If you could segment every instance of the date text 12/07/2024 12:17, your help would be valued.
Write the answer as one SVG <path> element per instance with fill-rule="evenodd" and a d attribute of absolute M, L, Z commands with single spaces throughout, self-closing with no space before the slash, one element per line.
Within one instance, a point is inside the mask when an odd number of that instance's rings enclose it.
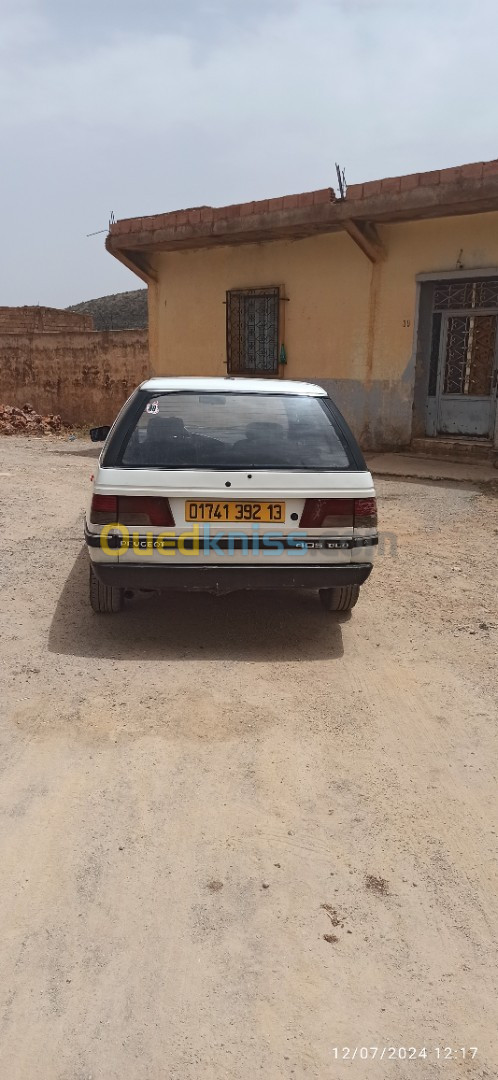
<path fill-rule="evenodd" d="M 440 1061 L 474 1060 L 478 1052 L 478 1047 L 453 1047 L 447 1046 L 427 1047 L 399 1046 L 362 1046 L 344 1047 L 333 1047 L 334 1060 L 349 1061 L 358 1060 L 413 1060 L 418 1059 Z"/>

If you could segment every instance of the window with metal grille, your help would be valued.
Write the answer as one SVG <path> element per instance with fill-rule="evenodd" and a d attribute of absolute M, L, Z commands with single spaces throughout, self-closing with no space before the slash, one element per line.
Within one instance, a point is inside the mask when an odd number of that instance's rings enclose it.
<path fill-rule="evenodd" d="M 496 345 L 497 315 L 480 314 L 473 316 L 449 316 L 447 325 L 443 393 L 447 395 L 487 396 L 491 395 L 491 383 Z"/>
<path fill-rule="evenodd" d="M 227 321 L 227 369 L 230 374 L 274 375 L 278 373 L 279 329 L 279 311 L 280 291 L 279 286 L 228 291 L 226 299 Z"/>

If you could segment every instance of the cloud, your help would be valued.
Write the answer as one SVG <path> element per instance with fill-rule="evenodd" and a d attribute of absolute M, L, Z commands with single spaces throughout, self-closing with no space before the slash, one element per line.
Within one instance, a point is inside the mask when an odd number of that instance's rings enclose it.
<path fill-rule="evenodd" d="M 111 207 L 119 216 L 156 212 L 183 205 L 232 201 L 301 190 L 333 182 L 335 160 L 345 166 L 349 182 L 495 156 L 495 44 L 498 28 L 498 9 L 493 0 L 415 0 L 305 0 L 264 2 L 143 2 L 90 0 L 77 8 L 60 0 L 27 1 L 6 7 L 0 94 L 0 133 L 10 169 L 4 179 L 9 209 L 24 225 L 13 237 L 16 249 L 26 244 L 15 275 L 10 264 L 6 292 L 26 303 L 33 294 L 43 252 L 44 274 L 38 290 L 55 304 L 97 294 L 124 273 L 100 248 L 83 243 L 86 232 L 105 224 Z M 47 235 L 54 255 L 47 272 Z"/>

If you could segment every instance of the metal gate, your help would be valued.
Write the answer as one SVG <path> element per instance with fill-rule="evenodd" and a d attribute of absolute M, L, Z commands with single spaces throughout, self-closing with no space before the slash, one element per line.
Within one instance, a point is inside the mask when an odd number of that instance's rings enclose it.
<path fill-rule="evenodd" d="M 436 285 L 434 299 L 433 335 L 429 398 L 433 395 L 435 407 L 432 423 L 436 433 L 472 436 L 491 437 L 494 430 L 496 406 L 498 302 L 498 279 L 482 279 L 471 281 L 457 281 Z"/>

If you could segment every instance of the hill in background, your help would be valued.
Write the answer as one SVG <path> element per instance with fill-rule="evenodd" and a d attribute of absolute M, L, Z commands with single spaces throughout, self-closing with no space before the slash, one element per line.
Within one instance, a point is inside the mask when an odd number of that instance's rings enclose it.
<path fill-rule="evenodd" d="M 148 324 L 147 299 L 147 288 L 105 296 L 70 306 L 67 310 L 93 316 L 95 330 L 119 330 L 137 328 L 147 328 Z"/>

